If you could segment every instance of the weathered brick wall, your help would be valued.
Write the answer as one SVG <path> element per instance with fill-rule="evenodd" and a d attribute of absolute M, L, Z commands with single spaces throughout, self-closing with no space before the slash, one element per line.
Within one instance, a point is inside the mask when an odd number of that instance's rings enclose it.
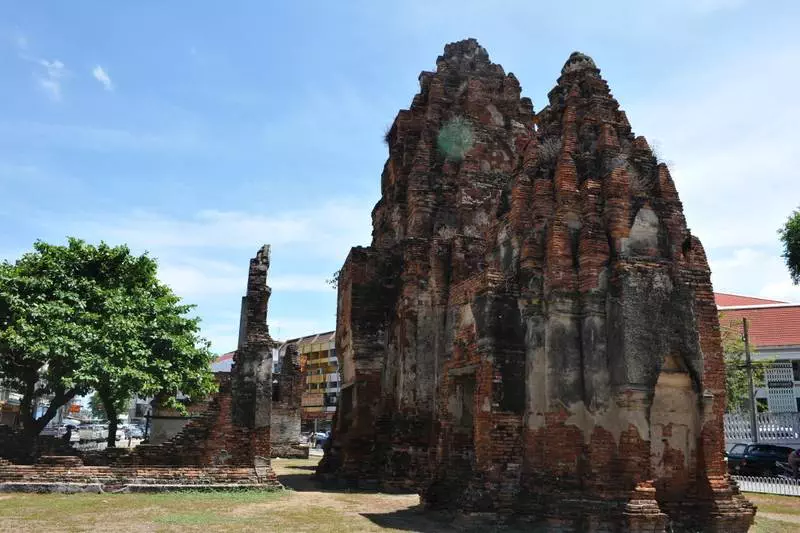
<path fill-rule="evenodd" d="M 41 455 L 57 455 L 81 457 L 82 453 L 58 437 L 50 436 L 38 436 L 32 448 L 24 438 L 21 431 L 13 429 L 8 426 L 0 426 L 0 460 L 6 460 L 17 463 L 35 463 Z"/>
<path fill-rule="evenodd" d="M 272 457 L 308 457 L 308 447 L 299 446 L 299 440 L 301 429 L 301 404 L 304 376 L 301 370 L 297 345 L 291 344 L 286 347 L 280 367 L 280 372 L 274 376 L 273 383 L 271 422 L 271 451 Z"/>
<path fill-rule="evenodd" d="M 666 166 L 656 160 L 643 136 L 637 138 L 590 57 L 575 53 L 568 59 L 545 108 L 535 117 L 515 78 L 493 63 L 474 40 L 447 45 L 435 72 L 424 72 L 410 109 L 399 113 L 388 135 L 390 154 L 382 176 L 382 197 L 373 212 L 373 246 L 352 249 L 340 276 L 336 344 L 345 380 L 331 450 L 319 470 L 353 481 L 419 488 L 428 506 L 468 511 L 521 512 L 553 531 L 584 531 L 589 526 L 611 530 L 650 531 L 699 527 L 709 531 L 747 531 L 754 510 L 732 487 L 723 464 L 724 371 L 708 265 L 699 242 L 688 230 L 678 196 Z M 436 143 L 443 125 L 455 116 L 470 125 L 473 142 L 462 161 L 446 159 Z"/>
<path fill-rule="evenodd" d="M 117 462 L 124 465 L 198 466 L 227 465 L 252 465 L 254 456 L 258 454 L 251 451 L 251 438 L 249 428 L 243 429 L 233 422 L 233 403 L 230 373 L 217 373 L 219 389 L 210 403 L 206 411 L 197 418 L 193 419 L 173 438 L 163 443 L 155 445 L 138 445 L 131 454 L 120 456 Z"/>

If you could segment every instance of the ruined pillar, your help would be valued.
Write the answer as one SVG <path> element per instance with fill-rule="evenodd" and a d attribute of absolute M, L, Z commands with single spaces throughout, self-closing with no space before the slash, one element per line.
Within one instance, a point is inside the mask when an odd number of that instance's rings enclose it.
<path fill-rule="evenodd" d="M 235 461 L 244 464 L 252 464 L 255 457 L 270 458 L 270 425 L 272 390 L 272 351 L 278 344 L 270 337 L 267 323 L 268 301 L 272 290 L 267 284 L 267 277 L 270 261 L 270 246 L 264 245 L 250 262 L 246 294 L 243 308 L 245 312 L 241 322 L 244 326 L 243 344 L 235 353 L 231 376 L 232 393 L 231 408 L 232 431 L 229 441 L 231 449 L 227 450 Z"/>
<path fill-rule="evenodd" d="M 271 436 L 271 451 L 272 457 L 308 458 L 310 448 L 298 445 L 301 431 L 301 403 L 304 384 L 304 378 L 300 368 L 298 349 L 296 344 L 290 343 L 281 348 L 279 353 L 281 358 L 280 371 L 273 376 L 272 391 Z"/>

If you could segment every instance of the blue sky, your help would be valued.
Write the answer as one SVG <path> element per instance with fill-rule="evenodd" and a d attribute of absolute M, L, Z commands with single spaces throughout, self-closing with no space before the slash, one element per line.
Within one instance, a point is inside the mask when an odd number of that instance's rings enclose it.
<path fill-rule="evenodd" d="M 399 109 L 407 107 L 418 88 L 418 72 L 433 69 L 445 43 L 474 36 L 487 48 L 492 59 L 515 73 L 538 112 L 570 51 L 581 50 L 594 58 L 638 133 L 646 136 L 671 165 L 691 228 L 702 240 L 710 257 L 716 290 L 800 301 L 800 289 L 792 286 L 781 259 L 776 229 L 800 202 L 798 152 L 800 68 L 800 3 L 787 1 L 704 0 L 575 2 L 492 1 L 319 2 L 51 2 L 0 2 L 0 222 L 0 258 L 14 259 L 37 239 L 62 243 L 67 235 L 129 245 L 137 252 L 147 250 L 160 260 L 160 276 L 197 309 L 216 352 L 235 348 L 239 298 L 244 291 L 248 260 L 264 242 L 272 244 L 270 321 L 272 336 L 282 339 L 335 327 L 335 292 L 324 281 L 341 265 L 351 246 L 368 244 L 371 233 L 370 210 L 379 197 L 380 175 L 387 153 L 381 137 Z"/>

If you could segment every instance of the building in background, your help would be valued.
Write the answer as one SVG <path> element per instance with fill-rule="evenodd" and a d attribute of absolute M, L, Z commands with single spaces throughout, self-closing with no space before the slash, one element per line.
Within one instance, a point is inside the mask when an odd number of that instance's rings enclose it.
<path fill-rule="evenodd" d="M 716 293 L 715 297 L 720 316 L 720 327 L 741 328 L 742 318 L 747 318 L 752 357 L 755 360 L 771 360 L 770 364 L 766 371 L 766 387 L 757 389 L 755 398 L 761 403 L 766 403 L 769 413 L 795 413 L 800 411 L 800 304 L 720 293 Z"/>
<path fill-rule="evenodd" d="M 13 426 L 17 425 L 22 395 L 9 388 L 0 385 L 0 425 Z"/>
<path fill-rule="evenodd" d="M 297 345 L 304 387 L 301 400 L 301 418 L 303 431 L 325 431 L 331 428 L 333 416 L 335 412 L 340 386 L 339 368 L 335 348 L 335 331 L 330 331 L 287 340 L 280 348 L 280 361 L 288 344 L 292 343 Z"/>

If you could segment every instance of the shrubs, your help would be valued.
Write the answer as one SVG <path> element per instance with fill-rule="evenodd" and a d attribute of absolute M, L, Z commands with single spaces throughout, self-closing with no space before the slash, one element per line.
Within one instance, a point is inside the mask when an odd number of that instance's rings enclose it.
<path fill-rule="evenodd" d="M 562 145 L 561 138 L 559 137 L 544 137 L 541 141 L 538 148 L 538 158 L 541 163 L 548 164 L 556 162 L 560 154 Z"/>

